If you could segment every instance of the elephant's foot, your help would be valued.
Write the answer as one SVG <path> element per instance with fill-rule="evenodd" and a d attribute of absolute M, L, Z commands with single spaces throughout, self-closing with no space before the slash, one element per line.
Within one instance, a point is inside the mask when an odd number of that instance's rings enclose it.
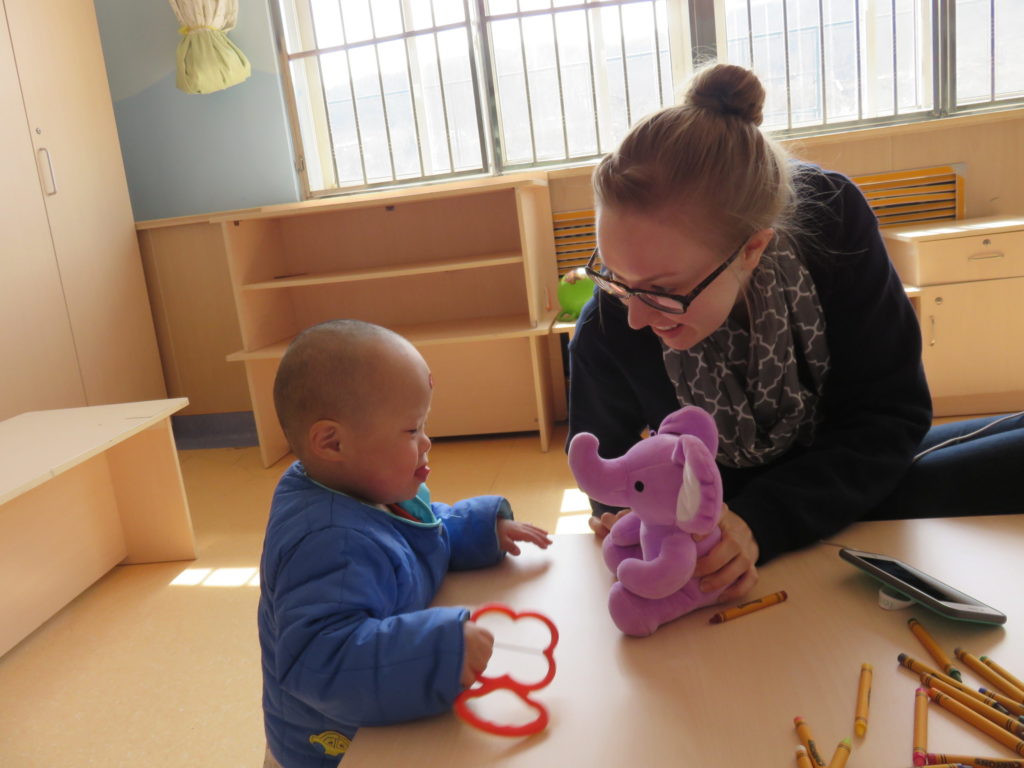
<path fill-rule="evenodd" d="M 701 593 L 698 588 L 697 581 L 693 580 L 682 589 L 666 597 L 658 599 L 649 599 L 638 596 L 626 589 L 620 582 L 616 582 L 611 588 L 609 595 L 609 611 L 614 623 L 624 633 L 631 636 L 644 637 L 652 634 L 662 625 L 686 614 L 697 608 L 713 603 L 717 598 L 718 593 Z"/>

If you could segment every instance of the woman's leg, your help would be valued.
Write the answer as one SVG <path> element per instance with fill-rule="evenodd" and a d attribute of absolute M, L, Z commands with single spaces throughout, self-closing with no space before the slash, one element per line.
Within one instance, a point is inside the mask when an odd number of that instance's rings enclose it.
<path fill-rule="evenodd" d="M 919 456 L 897 488 L 867 519 L 892 519 L 999 514 L 1024 512 L 1024 419 L 1024 413 L 1008 417 L 988 417 L 938 425 L 929 430 L 920 447 Z"/>

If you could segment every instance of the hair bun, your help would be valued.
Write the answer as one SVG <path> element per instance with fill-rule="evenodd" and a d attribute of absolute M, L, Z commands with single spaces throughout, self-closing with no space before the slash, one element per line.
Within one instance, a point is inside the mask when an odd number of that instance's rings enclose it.
<path fill-rule="evenodd" d="M 696 72 L 684 99 L 684 106 L 708 110 L 717 114 L 737 117 L 758 126 L 762 123 L 765 92 L 761 82 L 751 70 L 736 65 L 716 64 Z"/>

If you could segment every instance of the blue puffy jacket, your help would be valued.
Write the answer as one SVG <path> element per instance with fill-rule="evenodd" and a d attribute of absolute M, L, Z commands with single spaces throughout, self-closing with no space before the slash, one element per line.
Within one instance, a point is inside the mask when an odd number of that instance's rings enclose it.
<path fill-rule="evenodd" d="M 324 768 L 336 766 L 359 726 L 390 724 L 449 711 L 461 689 L 459 681 L 464 651 L 463 623 L 469 614 L 465 607 L 428 607 L 448 570 L 492 566 L 504 556 L 497 545 L 496 524 L 498 517 L 512 517 L 506 500 L 497 496 L 473 497 L 450 506 L 431 502 L 425 485 L 415 499 L 400 505 L 423 523 L 401 518 L 324 487 L 307 477 L 297 461 L 282 476 L 273 498 L 260 567 L 261 590 L 258 619 L 262 656 L 264 721 L 269 748 L 284 768 Z"/>

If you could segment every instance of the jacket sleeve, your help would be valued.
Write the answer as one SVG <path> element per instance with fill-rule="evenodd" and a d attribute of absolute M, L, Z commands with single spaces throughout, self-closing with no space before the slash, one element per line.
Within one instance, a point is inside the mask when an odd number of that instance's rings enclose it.
<path fill-rule="evenodd" d="M 435 502 L 431 504 L 433 511 L 448 533 L 451 553 L 449 569 L 454 570 L 467 570 L 493 566 L 502 560 L 506 554 L 499 547 L 497 532 L 497 519 L 512 519 L 512 512 L 508 501 L 503 496 L 485 495 L 464 499 L 451 505 Z"/>
<path fill-rule="evenodd" d="M 917 318 L 884 248 L 875 217 L 857 187 L 843 176 L 818 172 L 820 188 L 812 204 L 818 206 L 813 221 L 818 230 L 815 242 L 822 250 L 808 261 L 824 309 L 831 364 L 822 395 L 823 415 L 811 447 L 793 452 L 745 482 L 738 494 L 727 499 L 730 508 L 747 521 L 759 545 L 761 561 L 828 536 L 859 519 L 891 493 L 909 467 L 918 444 L 931 424 L 931 404 L 921 362 L 921 339 Z"/>
<path fill-rule="evenodd" d="M 448 711 L 462 689 L 459 682 L 464 652 L 463 624 L 469 612 L 460 607 L 438 607 L 392 615 L 398 588 L 392 563 L 377 544 L 357 531 L 333 529 L 330 533 L 310 534 L 295 547 L 279 571 L 275 586 L 275 610 L 280 634 L 272 660 L 283 689 L 334 720 L 362 725 L 390 724 Z"/>

